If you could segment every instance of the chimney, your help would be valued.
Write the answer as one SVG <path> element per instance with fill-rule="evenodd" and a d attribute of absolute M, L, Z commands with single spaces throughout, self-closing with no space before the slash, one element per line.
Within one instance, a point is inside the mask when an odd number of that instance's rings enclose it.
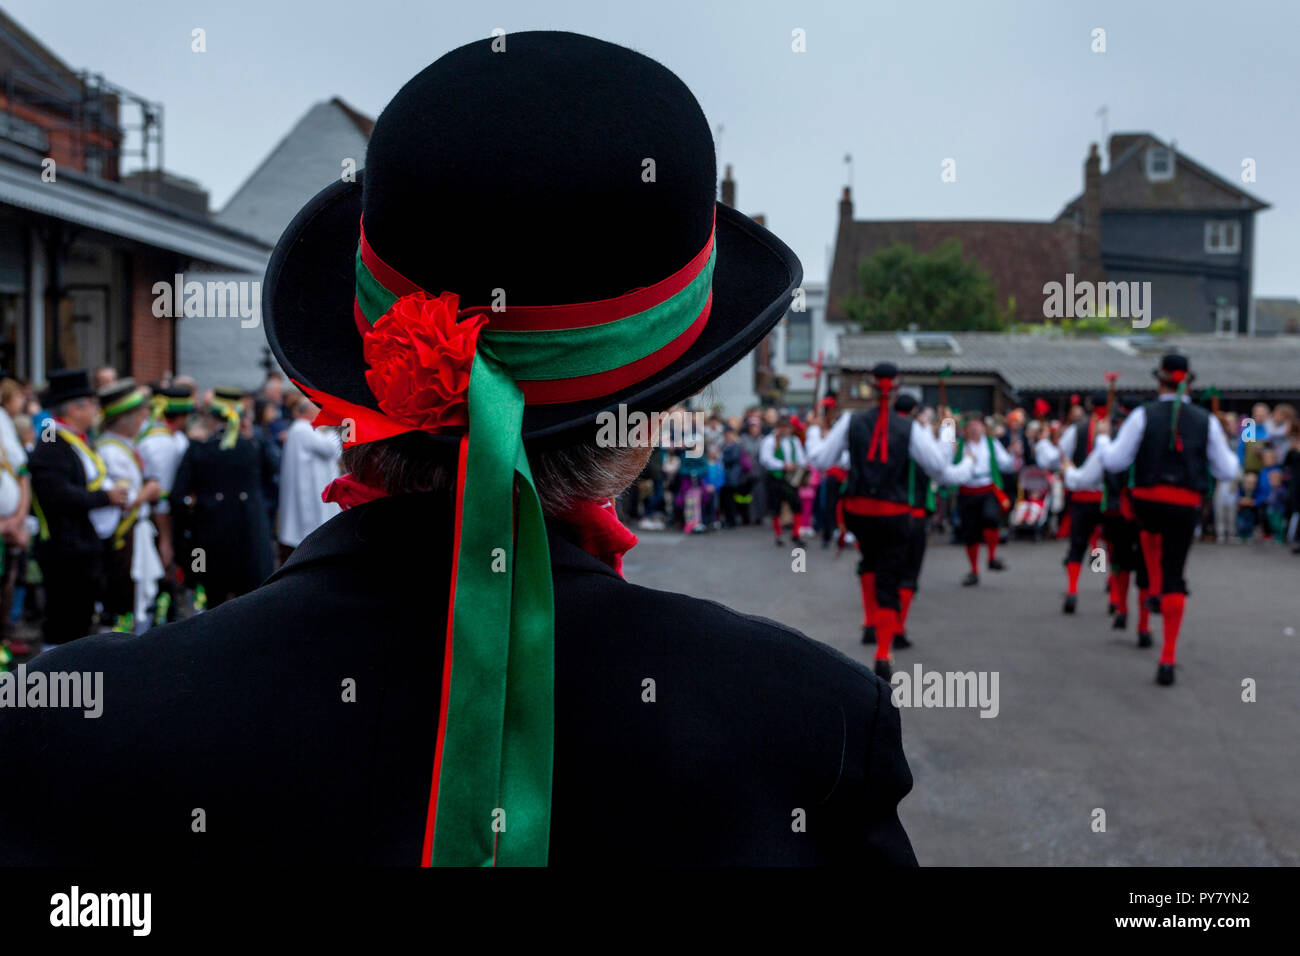
<path fill-rule="evenodd" d="M 765 227 L 765 214 L 755 214 L 750 218 L 759 225 Z"/>
<path fill-rule="evenodd" d="M 1100 248 L 1101 230 L 1101 182 L 1100 159 L 1097 143 L 1092 143 L 1084 168 L 1084 190 L 1082 198 L 1082 217 L 1079 244 L 1079 265 L 1081 277 L 1094 282 L 1104 279 L 1102 268 Z"/>
<path fill-rule="evenodd" d="M 853 205 L 851 195 L 851 190 L 849 186 L 844 186 L 842 198 L 839 204 L 839 216 L 841 222 L 847 222 L 852 221 L 853 209 Z"/>
<path fill-rule="evenodd" d="M 731 164 L 727 164 L 725 168 L 725 173 L 721 185 L 721 200 L 723 204 L 735 208 L 735 201 L 736 185 L 732 175 L 732 168 Z"/>

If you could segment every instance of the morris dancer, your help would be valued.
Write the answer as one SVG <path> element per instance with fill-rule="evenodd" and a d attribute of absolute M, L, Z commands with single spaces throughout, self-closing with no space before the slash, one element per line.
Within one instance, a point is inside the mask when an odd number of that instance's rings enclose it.
<path fill-rule="evenodd" d="M 948 456 L 925 428 L 908 415 L 890 414 L 890 401 L 899 372 L 892 363 L 883 362 L 871 369 L 880 399 L 871 410 L 842 415 L 823 440 L 818 427 L 809 428 L 810 460 L 815 467 L 830 468 L 847 446 L 850 457 L 850 471 L 847 490 L 840 502 L 846 526 L 855 535 L 861 556 L 858 571 L 865 620 L 872 622 L 876 642 L 875 673 L 888 680 L 892 674 L 890 650 L 896 636 L 902 629 L 901 590 L 916 490 L 909 481 L 917 464 L 933 477 L 943 477 Z M 863 642 L 869 643 L 868 625 L 864 625 Z"/>
<path fill-rule="evenodd" d="M 1005 571 L 1005 565 L 996 555 L 1001 520 L 1010 503 L 1003 489 L 1002 471 L 1014 471 L 1018 466 L 1016 459 L 988 433 L 978 412 L 968 412 L 965 416 L 963 437 L 957 443 L 952 466 L 946 469 L 942 481 L 959 486 L 957 508 L 961 523 L 961 531 L 971 569 L 962 582 L 963 587 L 979 584 L 978 565 L 979 545 L 982 539 L 988 550 L 987 568 L 993 571 Z"/>
<path fill-rule="evenodd" d="M 1069 516 L 1069 545 L 1064 563 L 1067 571 L 1067 590 L 1062 610 L 1066 614 L 1075 614 L 1077 605 L 1078 584 L 1083 558 L 1095 545 L 1097 534 L 1102 524 L 1103 480 L 1099 467 L 1091 480 L 1084 481 L 1076 475 L 1072 482 L 1069 469 L 1066 473 L 1066 487 L 1070 491 Z M 1052 471 L 1065 462 L 1070 470 L 1078 471 L 1094 448 L 1099 427 L 1104 427 L 1107 408 L 1106 392 L 1098 392 L 1089 397 L 1090 415 L 1065 428 L 1055 449 L 1036 448 L 1037 464 Z"/>
<path fill-rule="evenodd" d="M 1183 617 L 1187 591 L 1183 572 L 1204 497 L 1208 492 L 1210 475 L 1219 480 L 1234 480 L 1240 465 L 1230 450 L 1220 424 L 1207 410 L 1191 403 L 1185 391 L 1193 378 L 1185 355 L 1167 354 L 1153 373 L 1158 378 L 1158 398 L 1132 411 L 1113 441 L 1100 440 L 1103 466 L 1109 471 L 1124 472 L 1132 467 L 1131 492 L 1152 593 L 1160 595 L 1164 642 L 1155 681 L 1162 686 L 1173 685 L 1175 677 L 1175 649 Z"/>
<path fill-rule="evenodd" d="M 930 475 L 912 459 L 908 463 L 909 500 L 911 511 L 903 572 L 900 581 L 900 629 L 894 645 L 903 650 L 911 645 L 906 632 L 907 617 L 916 592 L 919 588 L 919 578 L 925 553 L 931 516 L 937 511 L 935 488 Z M 917 407 L 917 400 L 909 395 L 900 395 L 894 404 L 894 411 L 905 418 L 911 418 Z M 940 448 L 945 464 L 950 459 L 953 442 L 940 440 Z M 922 427 L 929 431 L 928 423 L 921 420 Z"/>
<path fill-rule="evenodd" d="M 794 546 L 802 546 L 801 529 L 801 503 L 797 485 L 790 479 L 808 464 L 803 445 L 793 433 L 793 424 L 789 416 L 782 416 L 773 431 L 763 438 L 759 451 L 760 463 L 766 472 L 766 495 L 777 547 L 784 544 L 781 513 L 782 503 L 789 505 L 792 516 L 792 538 Z"/>
<path fill-rule="evenodd" d="M 164 570 L 154 542 L 156 532 L 149 518 L 151 504 L 160 498 L 162 487 L 153 477 L 146 478 L 134 440 L 150 411 L 147 390 L 136 386 L 132 378 L 123 378 L 99 391 L 102 416 L 96 450 L 105 463 L 107 482 L 128 489 L 129 499 L 125 505 L 91 510 L 90 518 L 105 545 L 105 572 L 104 609 L 116 632 L 132 633 L 158 593 L 157 583 Z"/>
<path fill-rule="evenodd" d="M 1128 596 L 1132 576 L 1135 571 L 1138 591 L 1137 643 L 1139 647 L 1150 647 L 1153 642 L 1149 624 L 1150 610 L 1147 606 L 1149 582 L 1139 542 L 1139 532 L 1128 487 L 1128 475 L 1123 472 L 1108 472 L 1103 469 L 1101 451 L 1106 443 L 1098 442 L 1082 465 L 1067 471 L 1065 481 L 1070 489 L 1091 487 L 1100 480 L 1102 484 L 1103 533 L 1107 543 L 1110 575 L 1110 602 L 1115 611 L 1112 624 L 1113 629 L 1125 630 L 1127 626 Z M 1098 427 L 1097 434 L 1108 436 L 1120 426 L 1135 402 L 1127 399 L 1116 404 L 1110 424 Z"/>

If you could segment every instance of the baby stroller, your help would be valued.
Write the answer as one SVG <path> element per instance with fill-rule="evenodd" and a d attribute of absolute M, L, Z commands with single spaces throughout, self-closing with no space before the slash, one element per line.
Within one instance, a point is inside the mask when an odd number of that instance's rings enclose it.
<path fill-rule="evenodd" d="M 1010 515 L 1010 526 L 1012 534 L 1017 537 L 1029 536 L 1037 541 L 1046 536 L 1049 516 L 1049 500 L 1051 489 L 1051 474 L 1043 468 L 1030 467 L 1022 470 L 1019 477 L 1018 495 Z"/>

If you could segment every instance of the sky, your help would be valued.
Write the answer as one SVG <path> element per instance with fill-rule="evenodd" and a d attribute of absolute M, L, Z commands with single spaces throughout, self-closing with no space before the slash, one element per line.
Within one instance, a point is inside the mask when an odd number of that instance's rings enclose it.
<path fill-rule="evenodd" d="M 73 69 L 88 69 L 165 106 L 165 164 L 169 171 L 199 180 L 217 210 L 312 104 L 336 96 L 374 117 L 405 80 L 442 54 L 494 30 L 565 29 L 634 47 L 670 67 L 693 90 L 716 133 L 719 167 L 733 165 L 739 209 L 765 220 L 800 256 L 809 280 L 826 279 L 842 187 L 852 184 L 856 218 L 1052 219 L 1080 191 L 1088 146 L 1108 131 L 1150 131 L 1223 177 L 1239 183 L 1243 159 L 1255 160 L 1256 182 L 1241 186 L 1273 207 L 1257 215 L 1256 295 L 1300 296 L 1300 56 L 1300 4 L 1290 0 L 1067 2 L 1055 0 L 765 2 L 661 0 L 646 4 L 592 0 L 449 3 L 388 0 L 342 3 L 331 0 L 118 0 L 7 0 L 4 9 Z M 206 31 L 206 53 L 190 50 L 195 28 Z M 941 181 L 944 159 L 955 159 L 956 181 Z M 796 29 L 807 39 L 803 53 L 791 49 Z M 1105 30 L 1105 52 L 1094 52 L 1096 29 Z"/>

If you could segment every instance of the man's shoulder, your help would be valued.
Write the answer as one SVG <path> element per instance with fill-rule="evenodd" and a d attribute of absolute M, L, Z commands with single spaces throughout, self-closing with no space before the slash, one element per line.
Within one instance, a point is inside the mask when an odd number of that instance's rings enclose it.
<path fill-rule="evenodd" d="M 793 693 L 858 697 L 874 707 L 876 696 L 883 691 L 888 697 L 888 686 L 865 666 L 828 645 L 782 623 L 758 615 L 743 613 L 713 600 L 641 586 L 610 575 L 569 576 L 557 575 L 557 627 L 566 625 L 594 635 L 619 635 L 613 649 L 629 656 L 651 658 L 669 654 L 677 668 L 709 668 L 737 679 L 753 678 L 767 684 L 790 684 Z"/>

